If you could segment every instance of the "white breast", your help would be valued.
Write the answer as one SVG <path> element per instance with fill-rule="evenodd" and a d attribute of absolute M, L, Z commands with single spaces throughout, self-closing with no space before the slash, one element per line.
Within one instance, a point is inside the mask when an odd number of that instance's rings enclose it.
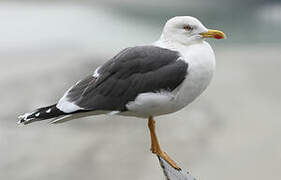
<path fill-rule="evenodd" d="M 194 45 L 185 48 L 179 49 L 185 61 L 189 64 L 188 71 L 186 78 L 183 83 L 179 89 L 177 94 L 176 99 L 177 108 L 181 109 L 193 101 L 197 97 L 206 89 L 210 82 L 214 73 L 215 67 L 215 58 L 214 53 L 212 49 L 208 43 L 204 42 L 203 43 Z"/>

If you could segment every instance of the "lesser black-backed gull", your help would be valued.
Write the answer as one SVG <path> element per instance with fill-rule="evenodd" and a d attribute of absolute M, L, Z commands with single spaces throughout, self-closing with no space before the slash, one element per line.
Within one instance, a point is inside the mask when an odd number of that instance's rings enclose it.
<path fill-rule="evenodd" d="M 212 38 L 221 39 L 225 37 L 224 33 L 220 31 L 207 29 L 200 21 L 193 17 L 187 16 L 180 16 L 168 20 L 164 27 L 162 34 L 159 40 L 150 45 L 131 47 L 123 50 L 110 60 L 101 66 L 97 68 L 93 74 L 78 82 L 68 90 L 56 104 L 38 109 L 32 112 L 19 116 L 19 124 L 27 124 L 37 121 L 54 118 L 50 123 L 59 123 L 85 116 L 101 114 L 132 116 L 147 118 L 151 136 L 151 151 L 164 159 L 175 168 L 180 169 L 160 148 L 155 131 L 155 122 L 152 117 L 175 112 L 181 109 L 190 103 L 204 91 L 210 82 L 215 69 L 215 55 L 210 45 L 203 40 L 206 38 Z"/>

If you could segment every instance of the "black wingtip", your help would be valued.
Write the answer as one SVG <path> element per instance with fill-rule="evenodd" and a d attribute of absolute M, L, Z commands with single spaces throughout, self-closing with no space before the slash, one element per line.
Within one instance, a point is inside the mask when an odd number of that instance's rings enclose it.
<path fill-rule="evenodd" d="M 39 121 L 54 118 L 58 117 L 62 115 L 67 114 L 57 109 L 56 104 L 54 105 L 49 106 L 41 108 L 40 108 L 30 113 L 26 113 L 18 117 L 19 121 L 18 122 L 19 125 L 26 125 L 36 121 Z"/>

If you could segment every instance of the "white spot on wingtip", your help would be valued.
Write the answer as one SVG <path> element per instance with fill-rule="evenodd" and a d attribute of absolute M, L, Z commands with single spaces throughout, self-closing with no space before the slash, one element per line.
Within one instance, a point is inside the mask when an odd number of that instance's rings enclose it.
<path fill-rule="evenodd" d="M 33 114 L 31 113 L 25 113 L 25 114 L 18 116 L 19 121 L 18 119 L 17 124 L 19 126 L 24 125 L 31 120 L 35 118 L 27 119 L 29 115 Z"/>
<path fill-rule="evenodd" d="M 40 113 L 39 112 L 34 115 L 37 117 L 39 117 Z"/>
<path fill-rule="evenodd" d="M 26 113 L 22 115 L 18 116 L 19 121 L 17 122 L 18 126 L 24 125 L 28 123 L 30 121 L 34 119 L 35 118 L 27 118 L 34 113 L 34 111 L 32 112 Z"/>
<path fill-rule="evenodd" d="M 23 120 L 27 120 L 28 116 L 31 116 L 29 115 L 33 114 L 33 112 L 29 113 L 26 113 L 22 115 L 18 116 L 18 119 L 20 119 L 20 121 Z"/>
<path fill-rule="evenodd" d="M 46 112 L 46 113 L 50 113 L 52 109 L 50 107 Z"/>

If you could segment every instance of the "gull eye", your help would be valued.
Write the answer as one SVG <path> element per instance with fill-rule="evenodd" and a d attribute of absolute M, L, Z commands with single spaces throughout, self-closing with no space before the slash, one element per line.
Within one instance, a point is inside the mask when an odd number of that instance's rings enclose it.
<path fill-rule="evenodd" d="M 182 28 L 185 29 L 187 31 L 189 31 L 193 30 L 193 26 L 192 28 L 190 25 L 186 25 Z"/>

